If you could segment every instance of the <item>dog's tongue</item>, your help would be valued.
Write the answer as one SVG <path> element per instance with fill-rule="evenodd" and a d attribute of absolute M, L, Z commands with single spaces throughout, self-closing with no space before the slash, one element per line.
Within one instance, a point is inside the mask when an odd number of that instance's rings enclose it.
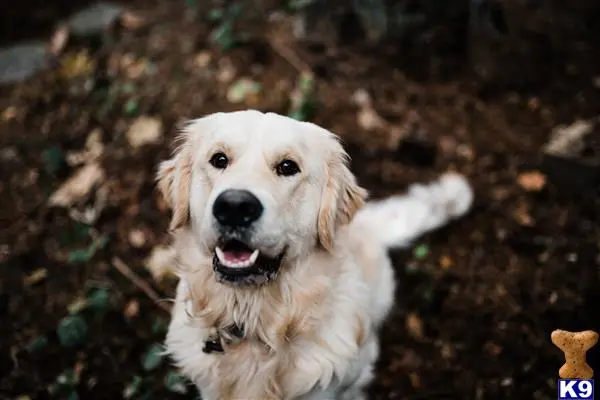
<path fill-rule="evenodd" d="M 252 252 L 246 251 L 224 251 L 223 254 L 225 259 L 229 262 L 236 263 L 245 262 L 249 260 L 252 254 Z"/>

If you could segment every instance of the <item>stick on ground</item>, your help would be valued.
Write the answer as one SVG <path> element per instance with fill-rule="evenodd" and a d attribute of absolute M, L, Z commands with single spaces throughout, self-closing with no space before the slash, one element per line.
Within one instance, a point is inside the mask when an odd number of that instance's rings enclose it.
<path fill-rule="evenodd" d="M 170 314 L 172 308 L 170 304 L 165 303 L 158 294 L 151 286 L 150 284 L 140 277 L 126 264 L 119 257 L 114 257 L 112 260 L 112 264 L 119 272 L 133 283 L 137 287 L 141 290 L 153 301 L 161 308 Z"/>

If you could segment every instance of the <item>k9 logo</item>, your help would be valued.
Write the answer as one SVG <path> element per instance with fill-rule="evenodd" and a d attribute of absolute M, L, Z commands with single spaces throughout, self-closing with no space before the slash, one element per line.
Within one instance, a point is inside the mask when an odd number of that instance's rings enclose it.
<path fill-rule="evenodd" d="M 594 381 L 592 380 L 564 379 L 566 380 L 558 380 L 558 400 L 594 400 Z"/>

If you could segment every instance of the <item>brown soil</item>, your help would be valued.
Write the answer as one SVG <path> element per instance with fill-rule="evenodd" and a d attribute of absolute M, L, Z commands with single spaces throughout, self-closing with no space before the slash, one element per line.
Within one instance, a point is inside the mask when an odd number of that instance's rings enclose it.
<path fill-rule="evenodd" d="M 333 51 L 292 42 L 286 46 L 317 72 L 317 111 L 314 121 L 342 136 L 353 158 L 352 166 L 361 183 L 375 198 L 401 192 L 411 183 L 429 180 L 452 168 L 466 174 L 476 189 L 476 203 L 469 216 L 419 241 L 429 249 L 424 258 L 407 251 L 392 254 L 399 284 L 395 308 L 382 333 L 381 359 L 371 393 L 373 399 L 555 399 L 557 373 L 564 360 L 561 352 L 549 342 L 552 329 L 600 331 L 598 314 L 600 257 L 600 203 L 598 186 L 562 187 L 549 180 L 540 192 L 527 191 L 517 183 L 520 173 L 541 169 L 540 149 L 555 126 L 597 116 L 600 105 L 600 92 L 593 80 L 600 75 L 597 26 L 591 23 L 600 10 L 591 0 L 578 8 L 553 1 L 547 3 L 554 25 L 544 16 L 539 17 L 544 35 L 524 33 L 516 39 L 532 45 L 537 51 L 515 50 L 511 52 L 482 52 L 495 72 L 483 82 L 470 71 L 467 52 L 458 29 L 434 28 L 429 45 L 338 43 Z M 48 398 L 47 388 L 64 369 L 81 366 L 81 378 L 76 388 L 81 399 L 121 399 L 124 387 L 138 374 L 154 398 L 198 398 L 191 390 L 186 396 L 168 393 L 163 382 L 168 365 L 144 373 L 139 359 L 150 344 L 161 341 L 165 330 L 155 328 L 169 317 L 110 265 L 115 255 L 150 281 L 142 262 L 154 245 L 167 242 L 168 214 L 154 190 L 153 176 L 157 163 L 168 155 L 178 122 L 215 111 L 248 107 L 229 104 L 225 97 L 227 84 L 218 81 L 212 71 L 222 69 L 226 59 L 236 68 L 236 76 L 253 76 L 265 88 L 252 107 L 286 114 L 288 106 L 287 94 L 299 72 L 267 43 L 264 26 L 251 22 L 238 28 L 250 36 L 249 43 L 224 53 L 206 40 L 210 26 L 203 18 L 189 19 L 183 2 L 143 2 L 146 28 L 116 32 L 114 43 L 102 48 L 90 43 L 71 43 L 66 55 L 91 46 L 90 54 L 97 62 L 92 93 L 82 89 L 87 78 L 62 79 L 52 70 L 19 85 L 0 89 L 0 111 L 14 106 L 15 115 L 0 122 L 0 143 L 2 150 L 0 192 L 0 397 Z M 64 152 L 81 149 L 93 128 L 102 128 L 106 147 L 102 160 L 111 186 L 108 204 L 94 228 L 109 241 L 88 263 L 72 264 L 65 259 L 71 250 L 87 246 L 89 239 L 63 209 L 49 209 L 44 202 L 73 170 L 69 166 L 50 173 L 43 159 L 44 150 L 57 145 Z M 78 349 L 61 348 L 54 330 L 72 301 L 95 286 L 110 290 L 110 308 L 104 316 L 90 316 L 88 341 Z M 371 92 L 375 110 L 398 130 L 420 129 L 435 150 L 417 146 L 406 152 L 389 128 L 367 132 L 357 124 L 357 107 L 349 100 L 360 87 Z M 163 142 L 134 152 L 128 149 L 124 133 L 135 116 L 122 111 L 130 99 L 138 101 L 134 114 L 159 116 L 168 132 Z M 148 58 L 156 67 L 156 75 L 130 78 L 121 70 L 114 75 L 107 73 L 125 53 Z M 40 335 L 47 335 L 50 343 L 35 356 L 25 351 L 26 344 Z M 98 94 L 112 85 L 128 85 L 134 89 L 109 101 Z M 49 273 L 39 284 L 25 286 L 23 278 L 40 267 Z M 135 228 L 145 232 L 145 242 L 139 249 L 130 245 L 129 232 Z M 140 302 L 139 314 L 128 319 L 123 315 L 124 306 L 134 298 Z M 208 68 L 195 66 L 195 55 L 207 49 L 213 55 Z M 588 363 L 600 371 L 600 351 L 596 348 L 589 351 Z M 171 283 L 153 284 L 166 298 L 173 293 Z M 513 21 L 527 21 L 526 15 L 516 13 Z"/>

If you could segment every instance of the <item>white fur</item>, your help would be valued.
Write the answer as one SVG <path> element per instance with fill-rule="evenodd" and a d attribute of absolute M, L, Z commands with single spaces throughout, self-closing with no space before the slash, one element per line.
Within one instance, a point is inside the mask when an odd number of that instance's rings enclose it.
<path fill-rule="evenodd" d="M 408 245 L 412 239 L 466 213 L 472 201 L 472 191 L 465 179 L 458 174 L 449 174 L 429 185 L 413 185 L 406 195 L 366 204 L 349 223 L 343 221 L 343 208 L 353 217 L 363 194 L 344 164 L 335 163 L 345 158 L 345 154 L 333 134 L 313 124 L 299 122 L 282 116 L 251 111 L 219 113 L 192 122 L 186 130 L 182 147 L 172 160 L 164 162 L 159 173 L 159 185 L 180 218 L 174 224 L 174 245 L 177 252 L 181 279 L 177 289 L 173 314 L 166 341 L 167 350 L 184 374 L 197 385 L 204 399 L 361 399 L 373 375 L 373 366 L 379 354 L 377 331 L 392 306 L 394 290 L 393 270 L 387 252 L 388 248 Z M 265 213 L 257 223 L 251 246 L 273 256 L 287 248 L 284 264 L 276 280 L 259 287 L 235 287 L 216 282 L 212 268 L 212 256 L 217 238 L 214 219 L 211 214 L 212 203 L 218 194 L 229 188 L 251 190 L 264 205 Z M 241 344 L 225 348 L 224 353 L 205 354 L 202 350 L 205 341 L 223 325 L 231 322 L 246 326 L 246 335 Z M 302 169 L 300 175 L 282 178 L 273 173 L 273 165 L 282 157 L 294 157 Z M 226 170 L 217 171 L 206 162 L 215 150 L 226 148 L 233 162 Z M 327 245 L 327 225 L 320 222 L 330 213 L 337 215 L 332 246 Z M 191 157 L 191 177 L 181 176 L 186 170 L 181 158 L 186 150 Z M 332 210 L 323 205 L 330 197 L 338 201 Z M 348 193 L 354 202 L 347 202 L 341 193 Z M 179 212 L 182 205 L 189 208 L 189 214 Z M 294 327 L 292 333 L 283 333 L 286 327 Z M 340 196 L 327 196 L 327 189 Z M 181 202 L 189 195 L 189 202 Z"/>

